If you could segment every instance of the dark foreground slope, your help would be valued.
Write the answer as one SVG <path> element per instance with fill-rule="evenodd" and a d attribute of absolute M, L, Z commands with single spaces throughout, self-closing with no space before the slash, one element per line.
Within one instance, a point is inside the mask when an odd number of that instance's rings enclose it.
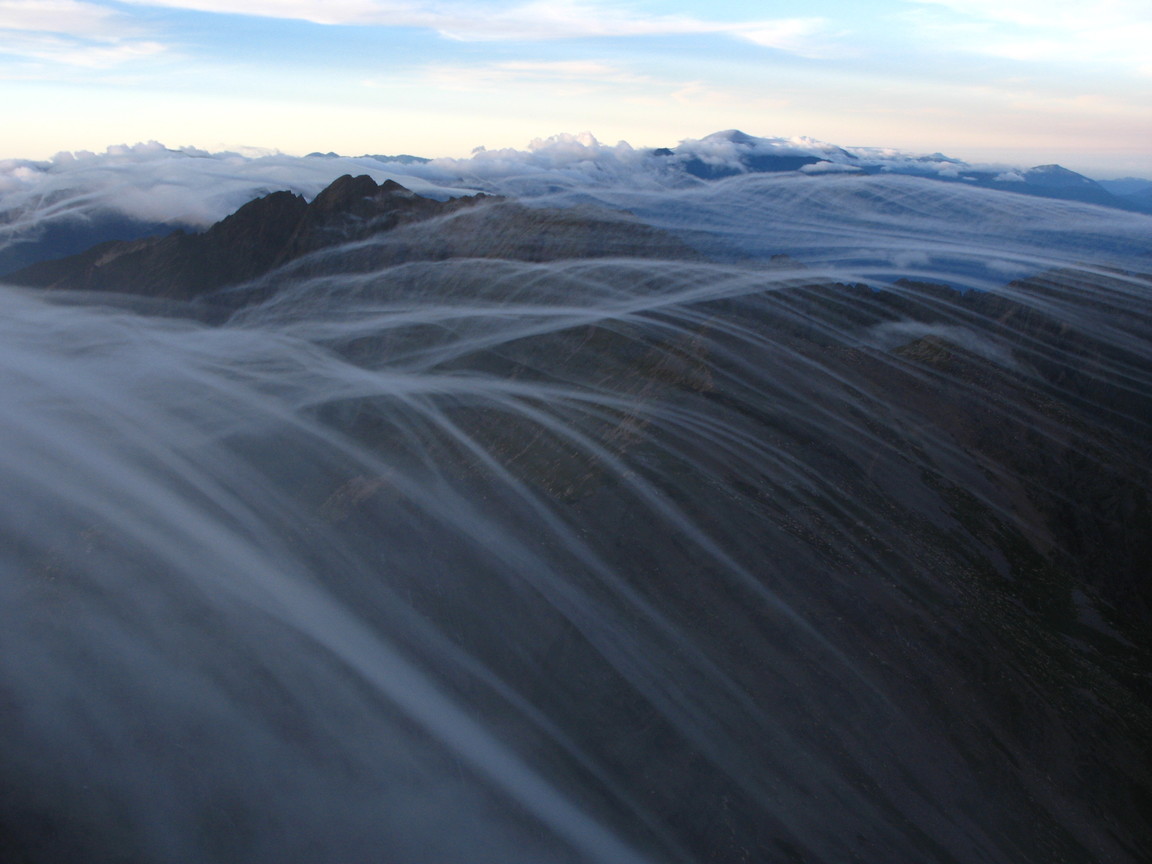
<path fill-rule="evenodd" d="M 317 247 L 246 283 L 196 296 L 232 313 L 218 326 L 125 314 L 104 296 L 6 291 L 0 393 L 5 401 L 0 609 L 0 859 L 18 862 L 349 861 L 458 862 L 1140 862 L 1152 844 L 1150 573 L 1152 525 L 1152 279 L 1095 262 L 1048 267 L 991 291 L 959 291 L 921 278 L 876 285 L 825 276 L 787 259 L 716 264 L 633 219 L 476 202 L 448 213 Z M 732 211 L 731 247 L 770 227 Z"/>

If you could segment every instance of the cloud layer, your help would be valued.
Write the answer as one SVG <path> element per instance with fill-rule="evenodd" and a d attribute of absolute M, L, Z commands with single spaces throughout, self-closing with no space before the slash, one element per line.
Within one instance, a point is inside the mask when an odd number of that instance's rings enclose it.
<path fill-rule="evenodd" d="M 212 153 L 192 148 L 173 150 L 156 143 L 110 148 L 104 153 L 60 153 L 53 160 L 0 162 L 0 258 L 15 262 L 53 226 L 70 230 L 114 216 L 149 224 L 203 228 L 255 197 L 285 188 L 311 198 L 340 174 L 368 174 L 378 181 L 393 179 L 421 194 L 442 198 L 480 191 L 562 206 L 591 202 L 641 215 L 672 231 L 693 233 L 708 245 L 718 236 L 767 238 L 778 247 L 725 247 L 711 250 L 720 255 L 769 255 L 782 250 L 820 261 L 827 251 L 827 229 L 810 227 L 836 218 L 842 232 L 868 234 L 870 246 L 858 254 L 879 267 L 916 267 L 924 237 L 952 237 L 959 251 L 966 242 L 987 250 L 996 238 L 1052 256 L 1050 237 L 1061 233 L 1061 251 L 1071 262 L 1102 247 L 1148 251 L 1144 240 L 1152 230 L 1152 217 L 1065 200 L 1047 201 L 1012 193 L 1049 178 L 1049 173 L 1001 165 L 974 166 L 940 154 L 920 155 L 882 148 L 844 148 L 806 138 L 758 138 L 731 131 L 681 143 L 674 152 L 605 144 L 587 133 L 536 139 L 525 149 L 479 149 L 468 159 L 437 159 L 422 163 L 382 161 L 382 157 L 296 157 L 275 153 Z M 727 218 L 729 200 L 738 201 L 740 212 L 757 212 L 777 226 L 771 232 L 746 233 Z M 981 267 L 999 267 L 996 278 L 1023 266 L 980 253 Z M 1091 185 L 1087 180 L 1056 174 L 1056 180 Z M 974 176 L 992 189 L 972 188 Z M 778 164 L 793 169 L 779 173 L 771 173 Z"/>
<path fill-rule="evenodd" d="M 688 15 L 643 14 L 612 4 L 579 0 L 509 4 L 451 2 L 437 3 L 397 3 L 372 0 L 340 0 L 336 2 L 261 0 L 241 4 L 224 0 L 128 0 L 134 4 L 221 14 L 235 14 L 304 21 L 328 25 L 363 25 L 426 28 L 452 39 L 465 41 L 540 40 L 716 33 L 738 36 L 763 45 L 801 53 L 808 51 L 809 39 L 822 29 L 819 19 L 762 19 L 739 21 L 719 21 Z"/>

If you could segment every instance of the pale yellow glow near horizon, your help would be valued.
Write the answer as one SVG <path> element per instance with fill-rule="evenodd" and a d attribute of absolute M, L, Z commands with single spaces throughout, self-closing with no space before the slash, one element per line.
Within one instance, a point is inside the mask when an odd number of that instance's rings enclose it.
<path fill-rule="evenodd" d="M 108 146 L 157 140 L 169 147 L 191 146 L 212 151 L 258 148 L 299 155 L 317 151 L 347 155 L 407 153 L 431 157 L 467 157 L 475 147 L 524 149 L 531 140 L 566 132 L 589 132 L 608 145 L 623 140 L 636 147 L 673 146 L 685 138 L 698 138 L 721 129 L 739 128 L 753 135 L 786 137 L 804 135 L 841 145 L 894 147 L 914 152 L 941 152 L 957 158 L 1027 166 L 1055 162 L 1102 179 L 1130 174 L 1152 176 L 1152 149 L 1140 151 L 1122 143 L 1147 133 L 1152 142 L 1152 118 L 1111 113 L 1110 123 L 1084 129 L 1081 119 L 1061 119 L 1062 104 L 1020 106 L 990 101 L 976 114 L 982 95 L 974 94 L 970 103 L 928 112 L 913 107 L 861 110 L 831 116 L 824 106 L 807 107 L 782 101 L 741 106 L 739 99 L 720 100 L 713 93 L 677 94 L 677 99 L 629 99 L 610 104 L 574 97 L 559 104 L 540 88 L 523 88 L 510 111 L 482 92 L 470 100 L 454 96 L 446 111 L 443 94 L 410 92 L 376 94 L 379 103 L 341 101 L 330 104 L 279 99 L 255 99 L 110 89 L 93 98 L 91 92 L 65 86 L 43 86 L 32 99 L 27 93 L 7 106 L 21 121 L 5 131 L 0 159 L 47 159 L 61 151 L 103 152 Z M 1078 113 L 1091 115 L 1092 104 L 1080 104 Z M 1066 135 L 1052 136 L 1064 122 Z"/>

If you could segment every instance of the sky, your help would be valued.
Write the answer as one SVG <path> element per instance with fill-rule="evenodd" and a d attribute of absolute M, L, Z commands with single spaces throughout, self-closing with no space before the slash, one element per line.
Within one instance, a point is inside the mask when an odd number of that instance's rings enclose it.
<path fill-rule="evenodd" d="M 1152 175 L 1152 3 L 1142 0 L 850 0 L 718 0 L 490 2 L 358 0 L 155 0 L 0 0 L 0 158 L 46 159 L 57 153 L 149 141 L 208 150 L 262 148 L 300 155 L 313 152 L 464 157 L 477 148 L 520 147 L 558 133 L 590 132 L 602 141 L 661 147 L 732 127 L 760 136 L 808 136 L 846 146 L 877 146 L 1028 166 L 1056 162 L 1098 178 Z"/>

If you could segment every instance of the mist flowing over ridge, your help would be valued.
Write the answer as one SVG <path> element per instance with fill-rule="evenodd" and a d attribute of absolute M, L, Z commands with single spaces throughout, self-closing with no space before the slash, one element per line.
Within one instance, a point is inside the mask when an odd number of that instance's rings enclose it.
<path fill-rule="evenodd" d="M 277 170 L 292 174 L 201 234 L 129 239 L 39 269 L 57 279 L 2 291 L 0 505 L 0 721 L 0 850 L 12 861 L 742 862 L 1137 862 L 1150 844 L 1152 555 L 1152 217 L 1084 202 L 1028 196 L 892 171 L 715 170 L 722 156 L 803 158 L 785 147 L 725 132 L 677 156 L 564 138 L 531 152 L 404 166 L 405 176 L 365 159 L 227 160 L 195 154 L 126 153 L 119 189 L 153 189 L 157 164 L 185 178 L 157 198 L 155 214 L 219 205 Z M 66 182 L 34 204 L 17 189 L 25 230 L 107 200 L 107 192 L 75 194 Z"/>
<path fill-rule="evenodd" d="M 311 199 L 340 174 L 367 174 L 379 181 L 391 178 L 419 194 L 439 198 L 478 192 L 532 196 L 562 188 L 630 188 L 654 191 L 691 187 L 721 178 L 752 173 L 790 173 L 814 178 L 831 174 L 875 175 L 901 174 L 1006 191 L 1149 212 L 1148 197 L 1152 179 L 1103 185 L 1054 164 L 1036 167 L 972 164 L 941 154 L 913 154 L 881 147 L 842 147 L 806 138 L 758 137 L 732 130 L 682 142 L 674 148 L 635 148 L 625 142 L 606 146 L 587 133 L 534 140 L 525 150 L 478 148 L 469 159 L 370 156 L 351 157 L 318 153 L 304 158 L 266 151 L 212 153 L 192 147 L 170 149 L 156 143 L 109 147 L 104 154 L 63 152 L 49 161 L 0 160 L 0 275 L 39 260 L 79 252 L 99 241 L 132 239 L 181 227 L 200 231 L 258 196 L 286 189 Z"/>

